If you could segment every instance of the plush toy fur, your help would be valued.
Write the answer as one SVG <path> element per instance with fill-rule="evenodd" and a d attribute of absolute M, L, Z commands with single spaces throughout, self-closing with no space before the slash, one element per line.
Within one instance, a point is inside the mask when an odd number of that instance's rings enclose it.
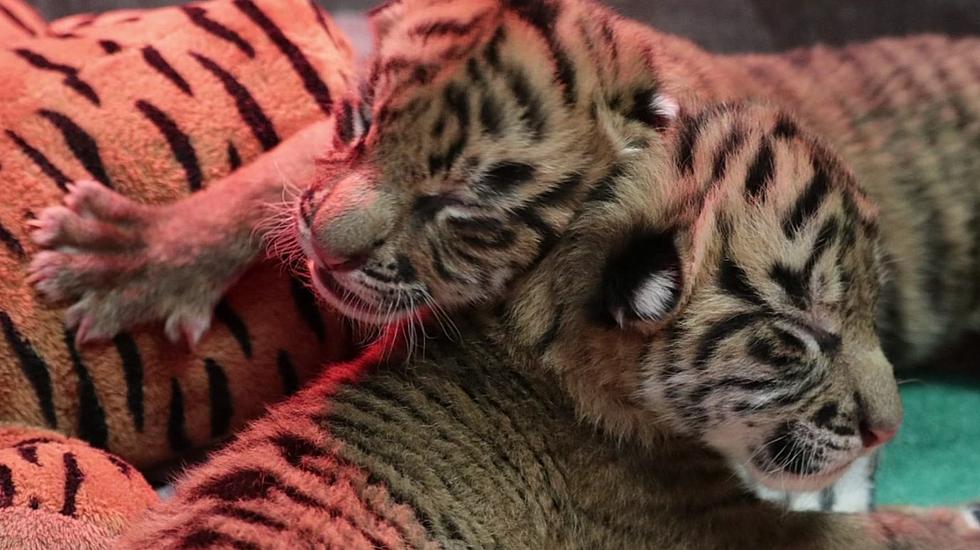
<path fill-rule="evenodd" d="M 7 426 L 0 429 L 0 550 L 91 550 L 109 548 L 111 541 L 158 500 L 157 495 L 138 471 L 120 458 L 54 432 L 22 426 Z"/>
<path fill-rule="evenodd" d="M 34 250 L 27 224 L 39 210 L 60 200 L 72 180 L 93 179 L 139 201 L 151 203 L 170 202 L 237 168 L 313 121 L 328 117 L 331 100 L 347 91 L 352 54 L 344 38 L 316 5 L 302 0 L 268 2 L 218 1 L 165 9 L 76 16 L 42 28 L 39 17 L 18 1 L 2 0 L 0 13 L 0 75 L 0 231 L 0 421 L 43 427 L 74 436 L 123 456 L 137 466 L 148 466 L 228 434 L 263 411 L 266 404 L 294 391 L 324 362 L 347 355 L 349 337 L 337 318 L 318 310 L 313 295 L 276 265 L 260 265 L 244 276 L 219 305 L 215 326 L 192 352 L 166 341 L 157 325 L 101 344 L 77 348 L 64 328 L 64 310 L 43 305 L 25 279 L 25 270 Z M 14 14 L 26 25 L 13 24 L 7 13 Z"/>

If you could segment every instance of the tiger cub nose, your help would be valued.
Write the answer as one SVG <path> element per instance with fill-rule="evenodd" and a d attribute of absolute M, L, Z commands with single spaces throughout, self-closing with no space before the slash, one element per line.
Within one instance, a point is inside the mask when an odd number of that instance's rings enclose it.
<path fill-rule="evenodd" d="M 866 420 L 859 423 L 859 430 L 863 446 L 869 450 L 880 446 L 892 440 L 898 432 L 898 425 L 890 426 L 875 425 L 870 423 Z"/>

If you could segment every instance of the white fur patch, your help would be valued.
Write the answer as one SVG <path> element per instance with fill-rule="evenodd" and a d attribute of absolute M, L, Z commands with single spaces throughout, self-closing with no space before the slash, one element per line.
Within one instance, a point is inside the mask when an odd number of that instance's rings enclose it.
<path fill-rule="evenodd" d="M 673 300 L 677 285 L 677 276 L 671 272 L 658 272 L 650 275 L 647 279 L 635 292 L 632 305 L 636 314 L 641 317 L 652 320 L 662 319 L 670 312 L 674 305 Z"/>
<path fill-rule="evenodd" d="M 657 94 L 654 98 L 651 106 L 654 113 L 672 120 L 676 119 L 678 116 L 680 108 L 676 100 L 671 96 L 663 94 Z"/>

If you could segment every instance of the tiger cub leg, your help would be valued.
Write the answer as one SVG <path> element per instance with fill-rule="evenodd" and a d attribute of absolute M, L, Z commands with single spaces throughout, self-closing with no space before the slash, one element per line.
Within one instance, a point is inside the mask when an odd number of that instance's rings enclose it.
<path fill-rule="evenodd" d="M 270 217 L 270 205 L 282 205 L 297 184 L 301 188 L 315 176 L 315 158 L 329 149 L 333 126 L 325 121 L 309 126 L 257 160 L 195 194 L 169 204 L 149 205 L 138 203 L 92 181 L 74 183 L 62 204 L 44 209 L 33 222 L 32 240 L 44 250 L 36 254 L 29 268 L 28 281 L 35 286 L 41 296 L 50 301 L 71 304 L 66 313 L 66 325 L 75 330 L 78 343 L 109 338 L 137 324 L 163 320 L 168 338 L 175 342 L 183 338 L 193 346 L 210 326 L 213 309 L 221 296 L 261 252 L 267 233 L 276 228 L 264 223 Z"/>

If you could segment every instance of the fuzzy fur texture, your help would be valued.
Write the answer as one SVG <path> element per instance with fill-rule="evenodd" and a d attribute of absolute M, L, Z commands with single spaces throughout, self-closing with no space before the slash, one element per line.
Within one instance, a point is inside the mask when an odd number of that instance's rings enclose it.
<path fill-rule="evenodd" d="M 5 184 L 0 193 L 0 420 L 49 427 L 109 449 L 139 466 L 148 466 L 229 434 L 263 411 L 265 404 L 297 389 L 325 361 L 346 356 L 350 335 L 336 316 L 319 311 L 311 291 L 276 265 L 265 262 L 245 275 L 217 306 L 215 326 L 192 351 L 166 341 L 159 326 L 139 328 L 108 341 L 76 346 L 77 333 L 64 328 L 65 309 L 49 306 L 45 296 L 67 305 L 82 281 L 110 281 L 118 287 L 90 289 L 84 301 L 95 308 L 111 299 L 129 308 L 160 295 L 151 288 L 163 273 L 140 261 L 140 251 L 176 259 L 196 248 L 192 242 L 158 242 L 192 219 L 219 221 L 220 215 L 206 206 L 194 212 L 167 211 L 146 225 L 128 224 L 126 246 L 101 248 L 114 259 L 107 266 L 60 253 L 73 243 L 60 227 L 97 228 L 95 212 L 114 215 L 172 201 L 202 186 L 201 197 L 208 197 L 211 183 L 324 117 L 324 96 L 311 94 L 303 82 L 317 82 L 339 97 L 348 85 L 350 50 L 325 16 L 306 2 L 211 2 L 187 7 L 78 16 L 53 23 L 45 35 L 12 43 L 0 53 L 3 80 L 0 84 L 0 163 Z M 208 322 L 214 302 L 233 281 L 200 282 L 186 277 L 166 292 L 193 289 L 204 294 Z M 52 266 L 71 267 L 71 276 L 59 280 L 72 291 L 51 295 L 52 287 L 40 284 L 40 296 L 28 284 L 28 274 L 50 273 Z M 207 250 L 211 262 L 221 264 L 222 255 L 257 257 L 261 248 Z M 37 256 L 36 238 L 53 250 Z M 72 180 L 96 180 L 72 188 Z M 42 214 L 45 206 L 68 203 Z M 231 266 L 233 279 L 244 271 Z M 281 200 L 282 190 L 267 201 Z"/>

